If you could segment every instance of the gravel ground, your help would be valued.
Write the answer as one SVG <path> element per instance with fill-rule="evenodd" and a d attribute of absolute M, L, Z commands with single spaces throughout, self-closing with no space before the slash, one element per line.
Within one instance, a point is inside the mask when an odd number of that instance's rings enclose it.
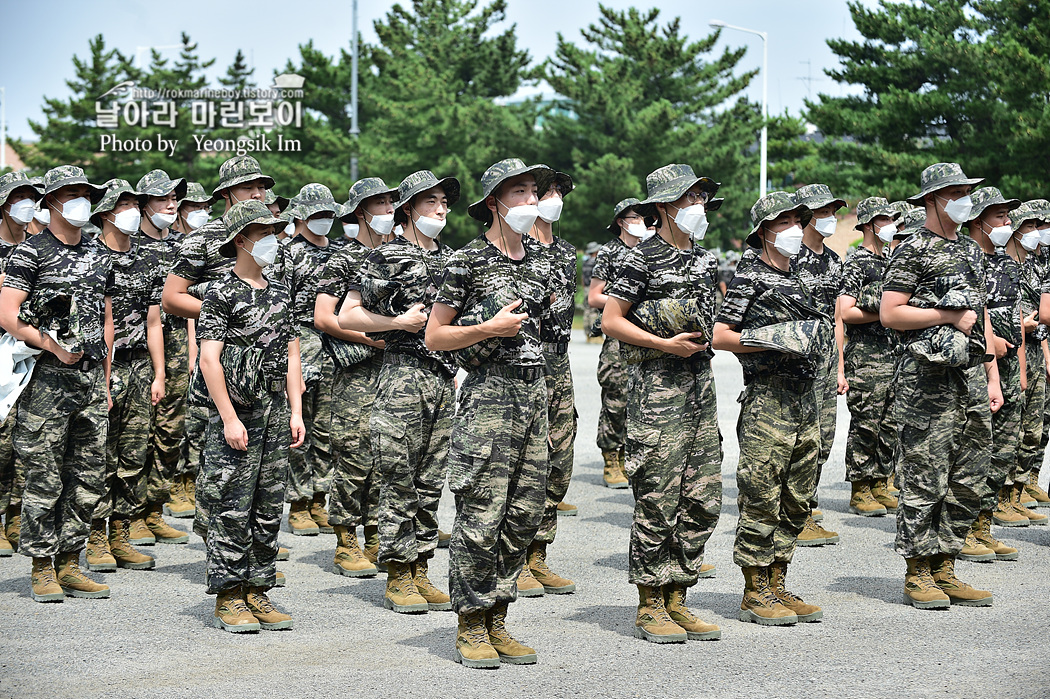
<path fill-rule="evenodd" d="M 632 637 L 636 591 L 626 580 L 628 538 L 633 504 L 629 490 L 612 491 L 602 487 L 600 454 L 593 443 L 600 397 L 594 374 L 600 345 L 584 343 L 578 334 L 571 348 L 580 420 L 575 475 L 566 500 L 579 506 L 579 516 L 561 518 L 559 537 L 548 553 L 552 568 L 577 582 L 576 594 L 519 600 L 511 609 L 511 630 L 540 653 L 538 666 L 503 666 L 497 671 L 468 670 L 453 662 L 455 616 L 441 611 L 420 616 L 398 615 L 382 609 L 384 578 L 352 580 L 329 573 L 334 547 L 333 536 L 295 537 L 282 530 L 281 543 L 292 550 L 291 560 L 280 564 L 290 583 L 271 597 L 295 618 L 295 630 L 233 636 L 210 627 L 214 600 L 203 593 L 204 543 L 192 534 L 189 546 L 154 546 L 157 570 L 96 574 L 114 590 L 111 600 L 71 600 L 51 605 L 35 604 L 28 595 L 30 560 L 20 556 L 0 560 L 0 697 L 287 697 L 379 694 L 436 697 L 519 696 L 776 697 L 1050 697 L 1045 671 L 1050 526 L 997 532 L 1021 551 L 1021 561 L 990 564 L 960 563 L 961 577 L 995 593 L 994 607 L 919 611 L 901 604 L 904 562 L 892 552 L 893 518 L 860 518 L 847 513 L 849 488 L 842 480 L 847 411 L 840 403 L 838 440 L 819 489 L 826 527 L 841 533 L 840 545 L 799 550 L 791 570 L 792 589 L 824 609 L 824 622 L 773 629 L 736 621 L 743 581 L 731 558 L 735 520 L 736 398 L 742 386 L 737 360 L 723 353 L 715 358 L 720 422 L 725 441 L 723 516 L 706 550 L 718 573 L 690 590 L 689 604 L 705 619 L 722 625 L 722 641 L 655 646 Z M 447 580 L 447 550 L 440 550 L 431 567 L 435 581 Z M 446 531 L 455 517 L 451 496 L 446 492 L 439 515 Z"/>

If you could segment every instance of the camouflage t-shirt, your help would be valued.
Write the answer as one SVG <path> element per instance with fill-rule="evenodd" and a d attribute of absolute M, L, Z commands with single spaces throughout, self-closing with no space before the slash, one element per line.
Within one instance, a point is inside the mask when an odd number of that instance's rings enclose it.
<path fill-rule="evenodd" d="M 602 246 L 596 254 L 594 268 L 591 275 L 592 279 L 604 280 L 607 285 L 618 277 L 625 259 L 633 248 L 629 247 L 619 238 L 614 238 Z"/>
<path fill-rule="evenodd" d="M 791 266 L 806 288 L 810 290 L 813 301 L 817 308 L 828 315 L 834 317 L 836 302 L 842 280 L 842 263 L 838 254 L 825 245 L 822 254 L 816 253 L 803 243 L 798 254 L 791 259 Z"/>
<path fill-rule="evenodd" d="M 1044 258 L 1033 253 L 1028 253 L 1020 268 L 1021 309 L 1025 318 L 1035 311 L 1038 315 L 1042 285 Z M 1040 323 L 1035 331 L 1028 336 L 1030 341 L 1041 341 L 1047 338 L 1047 325 Z"/>
<path fill-rule="evenodd" d="M 4 274 L 6 270 L 6 267 L 12 253 L 18 245 L 16 244 L 12 244 L 0 239 L 0 274 Z"/>
<path fill-rule="evenodd" d="M 553 277 L 555 299 L 541 317 L 541 340 L 546 343 L 568 343 L 571 338 L 572 325 L 575 312 L 575 296 L 577 288 L 576 265 L 576 248 L 563 239 L 556 236 L 549 247 L 531 238 L 526 241 L 548 257 Z"/>
<path fill-rule="evenodd" d="M 101 239 L 95 242 L 109 257 L 112 265 L 109 282 L 114 329 L 114 351 L 147 349 L 147 315 L 150 306 L 159 304 L 161 282 L 154 273 L 148 256 L 144 254 L 143 246 L 139 242 L 140 236 L 131 237 L 131 248 L 125 252 L 110 249 Z"/>
<path fill-rule="evenodd" d="M 236 258 L 225 258 L 218 252 L 227 233 L 226 226 L 220 217 L 205 224 L 194 233 L 184 237 L 177 243 L 178 251 L 173 264 L 170 269 L 170 273 L 188 280 L 195 284 L 211 282 L 225 278 L 232 270 Z"/>
<path fill-rule="evenodd" d="M 983 250 L 967 235 L 959 235 L 956 240 L 949 240 L 922 226 L 917 232 L 898 245 L 890 259 L 883 286 L 884 291 L 892 291 L 911 295 L 908 305 L 920 308 L 936 308 L 943 298 L 950 295 L 967 299 L 967 308 L 976 312 L 977 320 L 969 336 L 969 348 L 972 362 L 985 354 L 984 331 L 984 312 L 987 301 L 987 283 Z M 932 328 L 903 332 L 903 342 L 907 345 L 928 337 Z"/>
<path fill-rule="evenodd" d="M 356 283 L 358 272 L 362 263 L 372 250 L 363 244 L 354 239 L 332 253 L 319 274 L 316 287 L 317 295 L 323 294 L 332 296 L 338 299 L 335 310 L 339 312 L 347 294 Z M 337 338 L 331 339 L 360 347 L 360 343 L 353 343 Z M 374 349 L 378 353 L 384 350 Z"/>
<path fill-rule="evenodd" d="M 883 281 L 888 264 L 888 259 L 860 246 L 849 253 L 842 265 L 842 279 L 840 295 L 849 296 L 855 299 L 860 309 L 877 313 L 881 299 Z M 883 338 L 892 338 L 895 332 L 882 325 L 880 321 L 858 324 L 843 323 L 847 339 L 868 338 L 876 337 Z"/>
<path fill-rule="evenodd" d="M 987 307 L 993 333 L 1018 348 L 1021 346 L 1022 332 L 1020 321 L 1021 301 L 1020 294 L 1020 266 L 1003 249 L 997 249 L 993 255 L 985 254 L 987 281 Z"/>
<path fill-rule="evenodd" d="M 595 268 L 597 254 L 593 255 L 585 255 L 581 260 L 581 279 L 583 287 L 589 287 L 592 277 L 594 268 Z"/>
<path fill-rule="evenodd" d="M 152 303 L 160 305 L 164 283 L 179 255 L 179 241 L 185 237 L 174 231 L 170 231 L 168 237 L 161 239 L 155 239 L 141 232 L 136 238 L 139 243 L 140 255 L 146 259 L 152 275 L 158 280 L 155 287 L 156 297 Z M 162 319 L 167 327 L 185 327 L 187 319 L 162 312 Z"/>
<path fill-rule="evenodd" d="M 74 344 L 83 348 L 85 358 L 101 361 L 108 353 L 103 333 L 104 319 L 104 298 L 109 294 L 110 258 L 90 237 L 82 233 L 77 245 L 67 246 L 46 229 L 17 246 L 8 260 L 3 286 L 25 291 L 29 295 L 22 307 L 42 326 L 55 328 L 62 339 L 68 331 Z M 76 308 L 75 318 L 70 316 L 70 308 Z"/>
<path fill-rule="evenodd" d="M 448 247 L 438 242 L 438 249 L 431 251 L 425 250 L 403 237 L 397 238 L 370 251 L 360 265 L 358 273 L 350 288 L 359 292 L 364 308 L 374 313 L 390 317 L 402 314 L 418 302 L 424 304 L 424 312 L 429 314 L 443 279 L 445 265 L 452 253 Z M 383 333 L 386 352 L 407 354 L 416 357 L 433 359 L 442 363 L 450 373 L 455 374 L 455 365 L 449 353 L 428 351 L 424 341 L 424 329 L 416 333 L 394 331 Z"/>
<path fill-rule="evenodd" d="M 497 348 L 488 356 L 487 363 L 525 367 L 540 367 L 545 365 L 540 336 L 540 317 L 556 288 L 548 258 L 523 239 L 525 254 L 522 260 L 513 260 L 505 255 L 482 234 L 477 237 L 451 256 L 445 267 L 446 275 L 435 302 L 445 304 L 459 313 L 482 306 L 487 299 L 494 299 L 500 307 L 520 298 L 522 302 L 515 313 L 529 313 L 516 337 L 500 339 Z"/>
<path fill-rule="evenodd" d="M 285 246 L 285 258 L 284 280 L 291 292 L 294 322 L 313 326 L 314 308 L 318 290 L 318 283 L 322 275 L 325 265 L 334 252 L 334 246 L 319 247 L 301 236 L 297 236 Z"/>

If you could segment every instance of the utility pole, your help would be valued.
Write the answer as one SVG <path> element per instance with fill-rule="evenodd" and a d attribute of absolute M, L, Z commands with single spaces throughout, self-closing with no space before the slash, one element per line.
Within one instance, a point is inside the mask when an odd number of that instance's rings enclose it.
<path fill-rule="evenodd" d="M 354 139 L 353 152 L 351 156 L 351 178 L 355 183 L 358 179 L 358 137 L 360 133 L 358 126 L 358 59 L 359 55 L 358 36 L 358 0 L 353 0 L 352 5 L 352 54 L 351 77 L 351 123 L 350 134 Z"/>
<path fill-rule="evenodd" d="M 6 91 L 5 87 L 0 87 L 0 171 L 6 168 Z"/>

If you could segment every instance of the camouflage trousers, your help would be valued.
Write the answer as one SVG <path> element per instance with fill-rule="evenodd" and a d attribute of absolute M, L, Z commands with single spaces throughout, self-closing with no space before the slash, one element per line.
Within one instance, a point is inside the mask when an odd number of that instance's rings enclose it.
<path fill-rule="evenodd" d="M 14 449 L 25 466 L 25 487 L 23 493 L 21 535 L 19 552 L 30 557 L 44 557 L 84 549 L 93 512 L 104 493 L 107 433 L 108 429 L 105 378 L 102 364 L 84 372 L 61 364 L 49 353 L 37 362 L 32 378 L 20 398 L 13 438 Z"/>
<path fill-rule="evenodd" d="M 8 415 L 0 425 L 0 513 L 9 508 L 20 509 L 25 480 L 25 470 L 20 458 L 16 454 L 13 443 L 13 436 L 17 413 L 17 403 L 11 410 Z"/>
<path fill-rule="evenodd" d="M 409 355 L 387 353 L 378 380 L 378 387 L 369 425 L 380 491 L 378 514 L 380 539 L 379 558 L 381 562 L 409 563 L 432 558 L 438 541 L 437 511 L 443 485 L 455 404 L 455 381 L 438 367 L 436 361 L 420 359 Z"/>
<path fill-rule="evenodd" d="M 548 466 L 546 486 L 546 501 L 540 525 L 535 541 L 551 544 L 555 539 L 557 531 L 557 506 L 565 498 L 573 471 L 574 459 L 574 443 L 577 432 L 577 416 L 569 354 L 546 353 L 546 383 L 548 402 Z"/>
<path fill-rule="evenodd" d="M 828 461 L 830 457 L 836 432 L 838 397 L 838 357 L 835 342 L 831 341 L 831 354 L 826 357 L 817 380 L 817 389 L 820 442 L 817 471 L 810 500 L 811 509 L 817 509 L 818 505 L 817 487 L 819 483 L 823 467 Z"/>
<path fill-rule="evenodd" d="M 617 451 L 625 446 L 626 430 L 625 424 L 626 416 L 628 375 L 626 365 L 621 361 L 619 340 L 606 336 L 598 361 L 597 379 L 601 389 L 601 406 L 598 420 L 597 441 L 598 448 L 603 451 Z"/>
<path fill-rule="evenodd" d="M 206 508 L 206 504 L 199 496 L 203 484 L 201 472 L 201 465 L 204 455 L 205 437 L 211 410 L 207 407 L 198 405 L 187 404 L 185 424 L 186 432 L 186 475 L 191 476 L 195 479 L 196 492 L 193 531 L 202 538 L 206 538 L 207 532 L 208 513 Z"/>
<path fill-rule="evenodd" d="M 848 342 L 844 349 L 844 370 L 849 386 L 845 400 L 851 416 L 845 455 L 846 480 L 850 482 L 887 478 L 893 476 L 897 437 L 897 432 L 891 409 L 895 364 L 894 341 L 889 338 L 859 337 Z"/>
<path fill-rule="evenodd" d="M 980 509 L 985 512 L 996 509 L 998 491 L 1017 473 L 1025 395 L 1020 386 L 1021 374 L 1020 361 L 1016 355 L 997 360 L 1001 390 L 1004 398 L 1003 404 L 996 413 L 991 413 L 991 424 L 992 434 L 991 453 L 985 473 L 985 487 L 982 493 Z M 985 375 L 984 387 L 988 386 Z"/>
<path fill-rule="evenodd" d="M 1023 397 L 1024 405 L 1021 418 L 1020 441 L 1016 465 L 1009 477 L 1010 482 L 1035 482 L 1043 460 L 1045 445 L 1041 441 L 1044 428 L 1044 420 L 1046 384 L 1046 374 L 1045 361 L 1040 342 L 1029 339 L 1025 347 L 1026 354 L 1027 388 Z"/>
<path fill-rule="evenodd" d="M 600 336 L 600 332 L 598 335 L 592 335 L 590 329 L 594 326 L 599 314 L 599 310 L 592 307 L 585 301 L 583 307 L 582 321 L 584 332 L 587 337 L 591 337 Z M 586 290 L 583 297 L 586 298 Z"/>
<path fill-rule="evenodd" d="M 906 558 L 925 557 L 941 554 L 956 555 L 961 549 L 971 524 L 977 517 L 986 488 L 985 472 L 991 457 L 991 418 L 983 365 L 970 369 L 943 367 L 922 362 L 905 353 L 898 363 L 894 406 L 900 449 L 898 481 L 900 488 L 895 551 Z"/>
<path fill-rule="evenodd" d="M 369 424 L 375 398 L 378 378 L 383 365 L 383 354 L 377 354 L 347 368 L 337 368 L 334 373 L 331 412 L 330 440 L 334 469 L 329 507 L 329 520 L 331 524 L 352 527 L 362 524 L 366 526 L 378 526 L 379 478 L 375 471 L 375 461 Z"/>
<path fill-rule="evenodd" d="M 449 486 L 455 497 L 457 514 L 450 541 L 449 586 L 454 610 L 461 615 L 517 600 L 517 579 L 525 562 L 528 545 L 536 538 L 546 496 L 548 416 L 546 383 L 541 376 L 529 381 L 511 377 L 512 367 L 487 366 L 470 373 L 461 386 L 448 457 Z"/>
<path fill-rule="evenodd" d="M 207 594 L 215 594 L 237 585 L 250 585 L 267 589 L 275 585 L 279 527 L 284 505 L 290 437 L 288 404 L 284 393 L 273 393 L 249 408 L 237 408 L 237 415 L 248 434 L 248 451 L 235 450 L 225 441 L 223 421 L 216 410 L 209 411 L 197 498 L 207 503 L 206 572 Z"/>
<path fill-rule="evenodd" d="M 288 497 L 290 501 L 306 500 L 312 498 L 315 493 L 326 493 L 330 490 L 333 470 L 330 444 L 331 410 L 334 372 L 335 368 L 332 358 L 322 347 L 319 333 L 305 328 L 300 333 L 300 351 L 303 363 L 303 377 L 309 377 L 302 399 L 302 412 L 307 435 L 304 443 L 290 452 L 289 482 Z"/>
<path fill-rule="evenodd" d="M 820 463 L 819 393 L 823 387 L 819 379 L 811 381 L 773 377 L 757 377 L 743 391 L 737 426 L 740 454 L 737 471 L 739 517 L 734 546 L 734 563 L 741 567 L 766 567 L 776 563 L 791 563 L 798 537 L 811 510 L 809 500 L 814 490 Z"/>
<path fill-rule="evenodd" d="M 153 455 L 147 497 L 150 503 L 167 502 L 170 496 L 170 482 L 177 476 L 189 473 L 186 457 L 186 399 L 188 387 L 188 362 L 187 331 L 185 325 L 164 326 L 165 348 L 165 395 L 154 409 L 153 436 Z"/>
<path fill-rule="evenodd" d="M 631 480 L 635 502 L 629 549 L 629 583 L 656 587 L 670 583 L 690 587 L 696 583 L 706 544 L 717 524 L 722 502 L 721 464 L 722 456 L 713 373 L 708 360 L 655 359 L 641 363 L 630 378 L 627 409 L 626 471 Z"/>
<path fill-rule="evenodd" d="M 105 519 L 115 514 L 125 518 L 134 517 L 143 511 L 147 503 L 147 484 L 152 456 L 151 428 L 154 409 L 151 402 L 151 386 L 154 368 L 147 353 L 127 361 L 114 361 L 111 368 L 110 389 L 113 405 L 109 413 L 109 427 L 107 440 L 106 475 L 104 494 L 95 509 L 91 519 Z"/>

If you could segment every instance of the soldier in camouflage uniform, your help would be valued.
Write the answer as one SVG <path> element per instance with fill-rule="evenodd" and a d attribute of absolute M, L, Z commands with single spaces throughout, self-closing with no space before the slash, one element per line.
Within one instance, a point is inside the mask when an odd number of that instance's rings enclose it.
<path fill-rule="evenodd" d="M 445 225 L 448 209 L 459 200 L 460 184 L 454 177 L 438 178 L 426 169 L 407 176 L 399 186 L 395 221 L 403 226 L 404 234 L 370 252 L 362 263 L 341 311 L 341 325 L 355 331 L 381 334 L 386 343 L 369 428 L 376 465 L 376 478 L 380 483 L 379 528 L 380 540 L 379 561 L 387 567 L 388 580 L 384 600 L 386 607 L 400 613 L 451 609 L 450 597 L 435 586 L 428 577 L 428 563 L 438 544 L 437 512 L 444 476 L 455 403 L 455 365 L 449 353 L 427 350 L 423 332 L 451 251 L 436 238 Z"/>
<path fill-rule="evenodd" d="M 194 233 L 210 220 L 210 210 L 215 198 L 207 194 L 202 185 L 198 182 L 186 181 L 186 191 L 177 203 L 177 219 L 170 229 L 177 239 Z"/>
<path fill-rule="evenodd" d="M 22 172 L 10 172 L 0 176 L 0 284 L 8 260 L 13 250 L 27 238 L 27 226 L 34 216 L 36 203 L 40 200 L 41 194 L 33 185 L 29 178 Z M 0 557 L 12 556 L 17 545 L 20 527 L 21 495 L 24 484 L 24 469 L 14 450 L 12 439 L 17 410 L 13 408 L 0 425 L 0 514 L 4 515 L 5 523 L 0 529 Z"/>
<path fill-rule="evenodd" d="M 325 500 L 330 487 L 332 469 L 329 442 L 334 365 L 330 354 L 323 349 L 320 332 L 314 327 L 314 313 L 318 284 L 325 266 L 336 247 L 328 237 L 340 208 L 327 187 L 317 182 L 303 186 L 296 198 L 297 203 L 292 212 L 295 233 L 284 246 L 285 264 L 284 275 L 292 295 L 293 321 L 297 323 L 303 374 L 306 390 L 303 396 L 303 418 L 308 434 L 302 446 L 291 451 L 288 499 L 290 504 L 288 523 L 293 534 L 310 535 L 333 532 L 325 507 Z"/>
<path fill-rule="evenodd" d="M 364 178 L 351 186 L 342 218 L 356 223 L 355 237 L 330 257 L 318 282 L 314 319 L 315 326 L 325 334 L 324 342 L 335 363 L 331 411 L 330 441 L 334 467 L 328 517 L 337 537 L 333 572 L 351 577 L 376 575 L 379 544 L 378 515 L 379 479 L 373 476 L 375 463 L 369 424 L 378 378 L 383 365 L 384 341 L 340 327 L 339 314 L 365 257 L 381 244 L 381 240 L 394 226 L 394 203 L 397 190 L 389 187 L 379 178 Z M 364 525 L 366 545 L 362 553 L 356 532 L 359 523 Z"/>
<path fill-rule="evenodd" d="M 459 616 L 455 659 L 469 667 L 495 667 L 502 661 L 517 664 L 536 663 L 536 651 L 515 641 L 504 626 L 508 605 L 516 599 L 517 582 L 544 512 L 548 455 L 548 408 L 544 358 L 539 319 L 557 290 L 548 256 L 526 236 L 539 216 L 537 177 L 550 169 L 542 165 L 529 166 L 512 157 L 490 166 L 482 176 L 483 197 L 468 208 L 469 214 L 488 229 L 453 255 L 446 265 L 444 279 L 428 320 L 426 343 L 429 350 L 458 351 L 459 361 L 469 372 L 461 387 L 448 456 L 449 485 L 456 498 L 457 515 L 450 545 L 449 584 L 453 606 Z"/>
<path fill-rule="evenodd" d="M 206 592 L 217 595 L 213 625 L 232 632 L 292 628 L 292 617 L 277 610 L 265 593 L 276 584 L 277 541 L 285 494 L 289 450 L 302 444 L 305 434 L 301 413 L 301 377 L 297 339 L 293 325 L 291 301 L 287 287 L 263 274 L 263 268 L 273 261 L 278 245 L 274 226 L 280 223 L 259 200 L 235 203 L 222 219 L 227 233 L 217 240 L 219 255 L 237 259 L 229 275 L 211 284 L 205 293 L 196 329 L 200 347 L 199 373 L 190 394 L 207 405 L 209 415 L 199 482 L 201 500 L 208 502 Z"/>
<path fill-rule="evenodd" d="M 719 639 L 720 629 L 697 618 L 686 606 L 687 591 L 699 578 L 706 543 L 717 524 L 722 498 L 721 465 L 722 458 L 710 345 L 715 309 L 717 257 L 699 245 L 708 230 L 705 207 L 720 185 L 706 177 L 697 177 L 690 166 L 672 163 L 647 175 L 648 198 L 633 207 L 640 216 L 656 218 L 657 234 L 637 245 L 626 255 L 616 276 L 605 288 L 607 299 L 603 313 L 603 331 L 625 344 L 660 350 L 660 356 L 641 362 L 629 376 L 626 415 L 626 468 L 636 499 L 630 542 L 628 581 L 638 587 L 639 598 L 634 635 L 656 643 Z M 700 332 L 676 332 L 665 336 L 653 334 L 630 320 L 635 305 L 685 298 L 698 299 Z"/>
<path fill-rule="evenodd" d="M 996 364 L 985 350 L 994 345 L 987 310 L 987 279 L 982 250 L 971 238 L 957 234 L 957 225 L 969 219 L 971 187 L 983 180 L 967 178 L 956 163 L 938 163 L 923 170 L 921 191 L 907 202 L 925 206 L 926 223 L 894 251 L 885 277 L 880 312 L 884 325 L 903 332 L 904 353 L 897 368 L 894 406 L 901 452 L 899 479 L 900 492 L 895 550 L 908 561 L 903 600 L 917 608 L 947 608 L 951 602 L 979 607 L 991 604 L 991 592 L 974 589 L 954 576 L 954 562 L 979 511 L 991 441 L 991 413 L 1003 403 Z"/>
<path fill-rule="evenodd" d="M 746 582 L 739 618 L 768 626 L 820 620 L 823 611 L 787 590 L 785 580 L 798 537 L 811 513 L 810 501 L 819 468 L 821 391 L 832 319 L 817 307 L 811 291 L 804 285 L 790 262 L 802 247 L 803 230 L 809 223 L 813 213 L 785 192 L 773 192 L 760 199 L 751 209 L 752 229 L 745 242 L 761 254 L 744 269 L 737 271 L 715 323 L 714 347 L 736 353 L 742 367 L 745 385 L 737 427 L 740 455 L 737 472 L 739 518 L 734 547 L 734 562 L 741 567 Z M 791 341 L 789 330 L 798 327 L 809 328 Z M 770 345 L 755 342 L 766 334 L 772 338 Z"/>
<path fill-rule="evenodd" d="M 601 406 L 599 414 L 596 441 L 604 460 L 603 481 L 607 487 L 615 489 L 628 488 L 628 483 L 624 468 L 626 436 L 625 424 L 627 400 L 627 368 L 621 360 L 619 341 L 606 334 L 598 362 L 597 377 L 601 390 Z M 599 248 L 592 274 L 591 287 L 588 291 L 588 304 L 599 311 L 599 322 L 607 301 L 606 289 L 619 275 L 628 254 L 641 240 L 646 229 L 644 220 L 635 208 L 641 201 L 632 197 L 617 203 L 608 230 L 617 236 Z"/>
<path fill-rule="evenodd" d="M 584 292 L 583 315 L 583 327 L 587 343 L 600 342 L 603 336 L 597 324 L 600 313 L 599 309 L 591 306 L 588 300 L 593 271 L 596 261 L 596 256 L 601 247 L 595 240 L 586 244 L 584 253 L 581 259 L 581 282 Z"/>
<path fill-rule="evenodd" d="M 883 248 L 897 231 L 896 220 L 903 215 L 882 197 L 869 197 L 858 203 L 856 229 L 863 233 L 862 244 L 849 254 L 843 264 L 842 281 L 838 299 L 838 313 L 845 327 L 844 372 L 848 386 L 846 401 L 851 417 L 845 454 L 846 480 L 851 483 L 850 512 L 864 516 L 880 516 L 897 507 L 897 500 L 889 493 L 887 484 L 893 473 L 898 433 L 891 412 L 893 379 L 896 363 L 896 332 L 883 327 L 879 319 L 882 284 L 888 262 Z"/>
<path fill-rule="evenodd" d="M 1041 400 L 1039 395 L 1046 392 L 1046 369 L 1048 362 L 1047 338 L 1050 333 L 1050 329 L 1044 322 L 1039 322 L 1026 341 L 1028 384 L 1022 430 L 1022 443 L 1020 459 L 1031 474 L 1025 487 L 1022 502 L 1028 507 L 1050 508 L 1050 496 L 1039 484 L 1039 476 L 1050 431 L 1050 400 Z M 1050 203 L 1045 198 L 1027 202 L 1038 214 L 1040 218 L 1037 229 L 1040 235 L 1040 245 L 1033 251 L 1028 252 L 1022 270 L 1022 306 L 1026 321 L 1026 332 L 1029 332 L 1028 318 L 1034 310 L 1039 321 L 1040 294 L 1050 248 Z"/>
<path fill-rule="evenodd" d="M 803 285 L 810 291 L 816 308 L 835 320 L 832 342 L 827 343 L 829 353 L 818 381 L 818 387 L 821 445 L 816 482 L 818 486 L 822 469 L 830 457 L 835 435 L 838 395 L 845 392 L 847 385 L 844 377 L 842 352 L 843 330 L 837 316 L 837 297 L 842 278 L 842 263 L 838 254 L 823 242 L 835 234 L 837 223 L 836 212 L 846 205 L 845 201 L 834 197 L 827 185 L 813 184 L 801 187 L 793 195 L 796 202 L 805 205 L 813 214 L 803 233 L 803 244 L 798 255 L 790 261 Z M 817 509 L 818 503 L 816 486 L 811 501 L 812 513 L 797 541 L 798 546 L 815 546 L 838 543 L 841 537 L 835 532 L 825 529 L 817 523 L 823 520 L 823 513 Z"/>
<path fill-rule="evenodd" d="M 14 447 L 26 468 L 19 553 L 33 559 L 31 578 L 33 599 L 43 602 L 62 601 L 64 594 L 80 597 L 109 597 L 109 587 L 92 582 L 80 572 L 78 562 L 89 531 L 90 516 L 104 492 L 107 392 L 103 362 L 108 352 L 103 328 L 112 324 L 107 302 L 110 265 L 107 253 L 80 231 L 89 220 L 91 203 L 99 201 L 105 190 L 89 183 L 80 167 L 61 165 L 45 173 L 44 203 L 52 212 L 49 228 L 19 245 L 8 260 L 0 301 L 0 324 L 12 337 L 41 348 L 32 377 L 19 400 L 13 439 Z"/>

